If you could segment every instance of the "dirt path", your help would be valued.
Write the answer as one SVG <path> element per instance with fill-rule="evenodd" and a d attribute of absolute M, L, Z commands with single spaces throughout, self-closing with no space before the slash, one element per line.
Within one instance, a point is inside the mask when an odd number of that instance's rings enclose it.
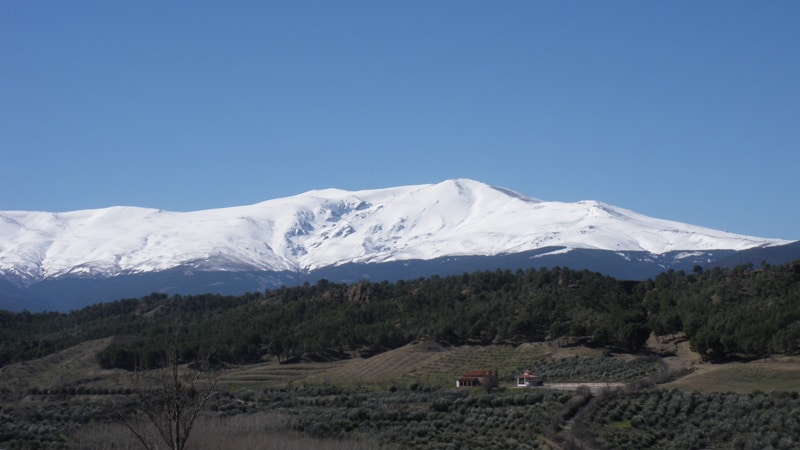
<path fill-rule="evenodd" d="M 607 389 L 612 390 L 621 389 L 628 385 L 625 383 L 594 382 L 587 382 L 585 383 L 548 383 L 543 386 L 544 388 L 565 391 L 577 391 L 579 388 L 584 387 L 588 388 L 591 393 L 595 395 Z"/>

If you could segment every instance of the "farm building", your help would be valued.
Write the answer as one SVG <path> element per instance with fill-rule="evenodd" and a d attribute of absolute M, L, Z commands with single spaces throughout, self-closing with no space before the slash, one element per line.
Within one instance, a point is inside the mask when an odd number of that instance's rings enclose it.
<path fill-rule="evenodd" d="M 456 387 L 485 387 L 489 388 L 498 386 L 497 370 L 474 370 L 464 374 L 456 380 Z"/>
<path fill-rule="evenodd" d="M 516 376 L 517 382 L 517 386 L 519 387 L 542 386 L 543 384 L 542 380 L 538 376 L 534 374 L 529 370 L 525 370 L 523 374 Z"/>

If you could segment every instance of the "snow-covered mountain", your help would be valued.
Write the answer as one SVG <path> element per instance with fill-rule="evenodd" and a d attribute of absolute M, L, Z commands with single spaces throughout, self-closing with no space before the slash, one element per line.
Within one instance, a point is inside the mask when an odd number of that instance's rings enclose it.
<path fill-rule="evenodd" d="M 100 278 L 163 271 L 176 268 L 224 272 L 264 271 L 301 273 L 349 263 L 380 263 L 409 260 L 428 260 L 448 256 L 513 254 L 544 248 L 557 248 L 561 253 L 576 249 L 608 250 L 618 252 L 643 252 L 655 255 L 678 252 L 678 258 L 712 250 L 740 250 L 786 244 L 790 241 L 745 236 L 649 217 L 596 201 L 568 203 L 544 201 L 468 179 L 456 179 L 433 184 L 351 192 L 334 189 L 318 190 L 246 206 L 188 212 L 177 212 L 131 207 L 116 207 L 60 213 L 13 211 L 0 212 L 0 274 L 18 286 L 69 276 Z"/>

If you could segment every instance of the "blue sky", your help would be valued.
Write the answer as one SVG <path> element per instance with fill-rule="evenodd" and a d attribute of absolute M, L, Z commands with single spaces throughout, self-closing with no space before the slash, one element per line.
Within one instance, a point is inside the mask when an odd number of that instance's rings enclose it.
<path fill-rule="evenodd" d="M 93 2 L 81 1 L 0 2 L 0 210 L 61 211 L 129 204 L 180 211 L 249 204 L 319 188 L 368 189 L 468 177 L 549 201 L 599 200 L 652 216 L 756 236 L 800 239 L 800 1 L 606 2 L 367 1 Z"/>

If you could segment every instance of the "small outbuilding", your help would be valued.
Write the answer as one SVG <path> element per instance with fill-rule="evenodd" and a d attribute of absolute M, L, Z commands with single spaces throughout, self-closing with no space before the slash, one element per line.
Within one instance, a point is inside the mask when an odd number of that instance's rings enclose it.
<path fill-rule="evenodd" d="M 456 387 L 483 387 L 490 388 L 498 386 L 497 370 L 474 370 L 464 374 L 456 380 Z"/>
<path fill-rule="evenodd" d="M 535 374 L 534 374 L 529 370 L 525 370 L 524 372 L 516 377 L 518 387 L 522 387 L 543 386 L 543 381 Z"/>

